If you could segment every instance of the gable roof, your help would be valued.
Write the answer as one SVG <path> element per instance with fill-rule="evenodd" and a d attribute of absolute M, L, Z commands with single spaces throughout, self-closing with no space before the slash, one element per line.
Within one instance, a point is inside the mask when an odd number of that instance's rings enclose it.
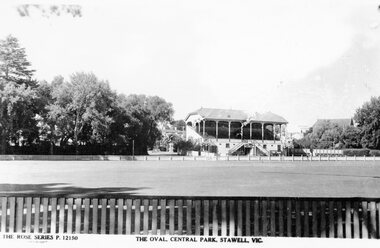
<path fill-rule="evenodd" d="M 271 122 L 284 123 L 288 123 L 284 118 L 280 116 L 270 112 L 262 113 L 257 113 L 250 115 L 245 112 L 241 110 L 223 109 L 205 108 L 201 108 L 188 114 L 185 120 L 186 120 L 191 116 L 196 115 L 200 116 L 205 119 L 235 121 L 248 121 L 246 120 L 255 121 L 262 121 Z"/>
<path fill-rule="evenodd" d="M 323 124 L 323 122 L 330 122 L 331 124 L 335 124 L 341 127 L 353 126 L 354 124 L 353 120 L 350 118 L 345 118 L 341 119 L 317 119 L 317 120 L 313 126 L 314 127 L 318 125 Z"/>

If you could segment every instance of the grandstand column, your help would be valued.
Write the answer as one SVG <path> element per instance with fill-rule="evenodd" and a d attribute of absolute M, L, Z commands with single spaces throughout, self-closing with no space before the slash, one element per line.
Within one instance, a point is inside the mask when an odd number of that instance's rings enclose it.
<path fill-rule="evenodd" d="M 241 140 L 243 140 L 243 122 L 241 122 Z"/>
<path fill-rule="evenodd" d="M 205 120 L 203 120 L 203 138 L 205 135 Z"/>
<path fill-rule="evenodd" d="M 216 141 L 218 141 L 218 121 L 216 121 Z"/>
<path fill-rule="evenodd" d="M 276 135 L 275 130 L 275 126 L 277 126 L 273 123 L 272 127 L 273 133 L 273 140 L 275 143 L 275 137 Z"/>
<path fill-rule="evenodd" d="M 231 121 L 229 121 L 228 124 L 228 131 L 229 143 L 230 141 L 230 133 Z"/>
<path fill-rule="evenodd" d="M 262 142 L 264 142 L 264 124 L 262 121 L 261 126 L 262 124 L 261 130 L 262 128 Z"/>
<path fill-rule="evenodd" d="M 250 121 L 249 125 L 250 123 L 250 140 L 252 140 L 252 124 Z"/>

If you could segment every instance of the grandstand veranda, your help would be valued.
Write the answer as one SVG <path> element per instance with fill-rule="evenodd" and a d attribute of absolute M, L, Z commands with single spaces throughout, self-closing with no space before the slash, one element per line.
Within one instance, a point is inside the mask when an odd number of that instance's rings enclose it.
<path fill-rule="evenodd" d="M 0 161 L 0 169 L 7 172 L 0 175 L 0 227 L 1 232 L 121 234 L 154 234 L 217 236 L 261 236 L 351 238 L 379 238 L 380 178 L 379 161 L 288 161 L 284 162 L 272 161 L 186 161 L 161 160 L 151 161 L 36 161 Z"/>

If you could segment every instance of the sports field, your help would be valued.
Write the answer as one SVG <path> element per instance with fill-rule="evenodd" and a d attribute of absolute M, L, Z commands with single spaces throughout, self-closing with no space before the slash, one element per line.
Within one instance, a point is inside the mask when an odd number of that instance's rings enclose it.
<path fill-rule="evenodd" d="M 0 161 L 0 195 L 14 195 L 19 194 L 44 195 L 48 196 L 55 195 L 91 196 L 117 194 L 126 195 L 196 196 L 247 196 L 314 197 L 380 197 L 380 162 L 279 162 L 219 161 Z"/>

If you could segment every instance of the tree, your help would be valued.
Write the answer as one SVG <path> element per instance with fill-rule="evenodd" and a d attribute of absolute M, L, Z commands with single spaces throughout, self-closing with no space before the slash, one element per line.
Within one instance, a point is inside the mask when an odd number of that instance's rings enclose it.
<path fill-rule="evenodd" d="M 127 142 L 130 143 L 135 139 L 135 150 L 136 154 L 147 154 L 148 147 L 152 148 L 157 139 L 161 138 L 161 133 L 157 126 L 161 122 L 168 122 L 172 121 L 172 116 L 174 111 L 171 103 L 166 102 L 164 99 L 157 96 L 135 95 L 130 95 L 126 97 L 124 96 L 120 98 L 121 102 L 120 103 L 126 114 L 129 120 L 126 127 L 127 138 Z"/>
<path fill-rule="evenodd" d="M 27 60 L 26 55 L 25 48 L 20 47 L 17 38 L 10 35 L 4 40 L 0 40 L 0 76 L 6 83 L 13 82 L 20 84 L 26 83 L 24 84 L 31 86 L 35 86 L 36 82 L 32 80 L 34 70 L 30 69 L 31 63 Z"/>
<path fill-rule="evenodd" d="M 351 126 L 347 126 L 349 127 L 345 128 L 342 134 L 341 139 L 343 143 L 343 147 L 346 148 L 361 148 L 361 129 L 357 127 Z"/>
<path fill-rule="evenodd" d="M 380 97 L 372 97 L 369 102 L 364 103 L 363 106 L 357 109 L 354 118 L 358 125 L 361 130 L 361 143 L 364 148 L 376 149 L 380 149 Z"/>
<path fill-rule="evenodd" d="M 53 103 L 48 106 L 49 113 L 48 114 L 49 121 L 54 123 L 60 135 L 60 140 L 61 146 L 66 145 L 69 140 L 72 140 L 77 154 L 79 153 L 78 146 L 80 141 L 83 143 L 103 143 L 110 131 L 110 126 L 113 120 L 110 114 L 114 105 L 116 94 L 112 92 L 107 82 L 101 81 L 93 74 L 80 72 L 72 75 L 69 82 L 56 82 L 53 87 L 52 93 Z"/>
<path fill-rule="evenodd" d="M 0 79 L 0 126 L 1 148 L 1 154 L 5 154 L 7 145 L 10 141 L 17 145 L 21 139 L 23 140 L 28 138 L 29 133 L 31 133 L 36 124 L 34 117 L 36 115 L 30 107 L 36 97 L 35 91 L 31 87 L 24 85 L 18 85 L 13 82 L 5 82 L 4 79 Z"/>

